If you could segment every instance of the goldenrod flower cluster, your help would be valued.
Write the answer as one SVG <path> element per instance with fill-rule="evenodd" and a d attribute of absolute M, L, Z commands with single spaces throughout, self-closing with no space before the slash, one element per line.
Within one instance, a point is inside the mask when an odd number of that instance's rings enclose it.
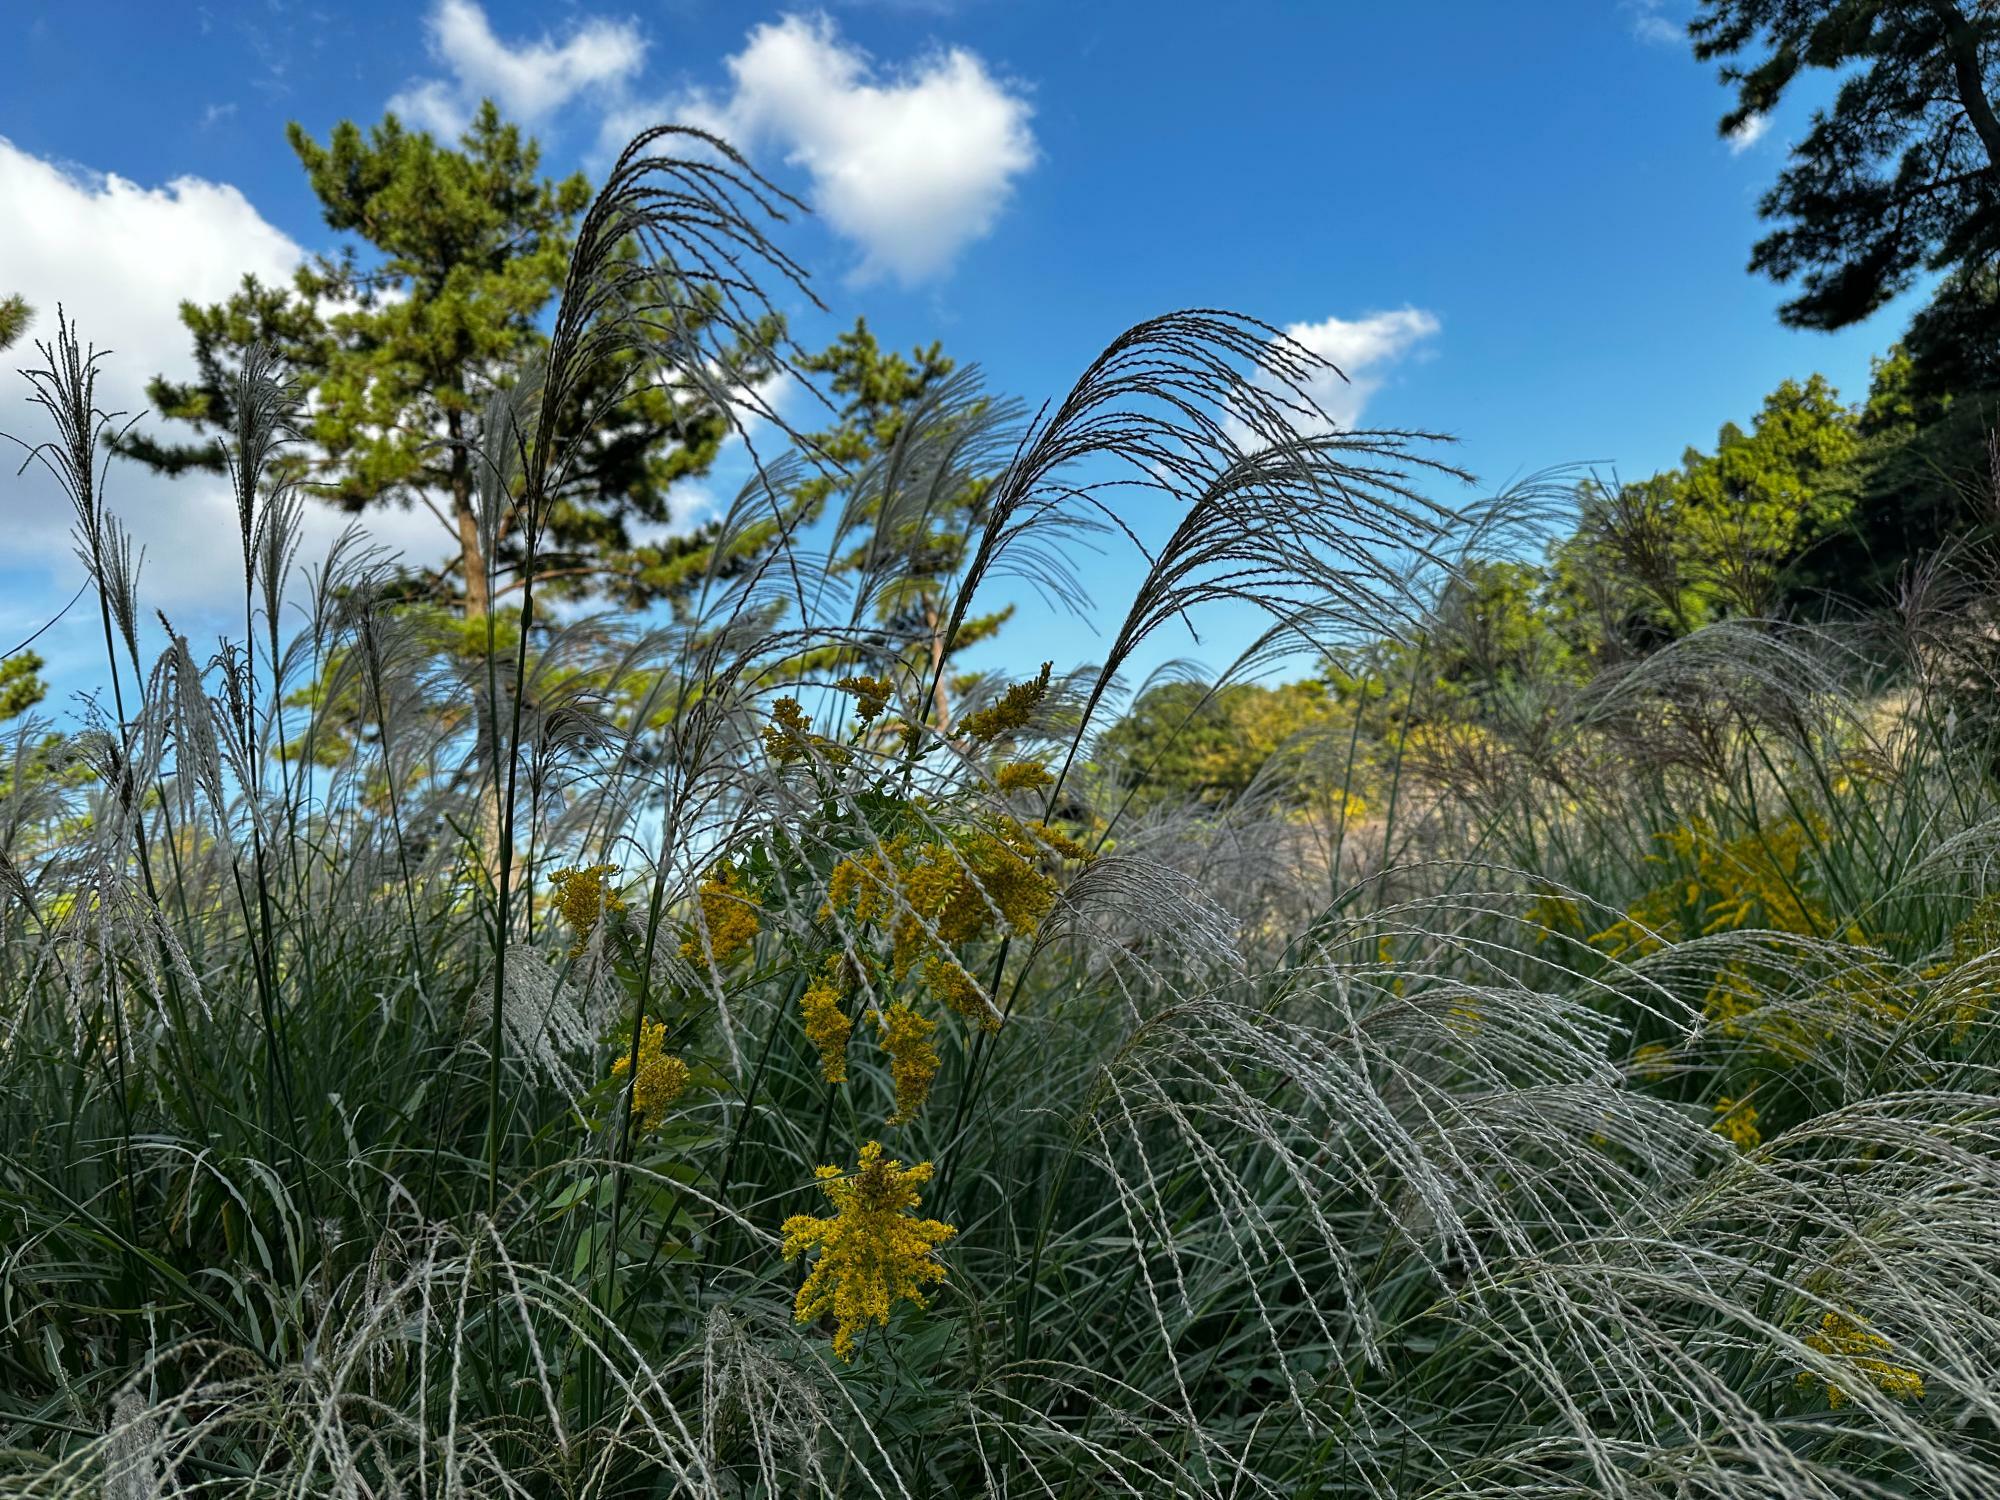
<path fill-rule="evenodd" d="M 1001 1018 L 986 992 L 957 959 L 948 953 L 939 953 L 925 959 L 920 974 L 922 984 L 930 995 L 969 1022 L 990 1033 L 1000 1028 Z"/>
<path fill-rule="evenodd" d="M 924 1288 L 945 1280 L 946 1270 L 935 1254 L 936 1248 L 955 1234 L 955 1228 L 935 1219 L 919 1219 L 911 1212 L 921 1205 L 919 1186 L 929 1180 L 933 1169 L 928 1161 L 906 1169 L 898 1159 L 883 1160 L 881 1144 L 870 1140 L 861 1149 L 856 1172 L 850 1176 L 836 1167 L 818 1166 L 815 1176 L 836 1213 L 830 1218 L 796 1214 L 783 1222 L 783 1255 L 788 1261 L 816 1249 L 819 1253 L 795 1300 L 795 1319 L 803 1325 L 831 1312 L 837 1321 L 832 1348 L 842 1360 L 852 1359 L 856 1333 L 869 1325 L 885 1326 L 897 1300 L 928 1307 Z"/>
<path fill-rule="evenodd" d="M 1052 663 L 1044 662 L 1037 678 L 1011 685 L 999 701 L 986 709 L 968 715 L 959 725 L 959 736 L 977 743 L 987 743 L 1025 727 L 1036 708 L 1045 696 L 1049 686 Z"/>
<path fill-rule="evenodd" d="M 1691 873 L 1652 890 L 1632 906 L 1626 917 L 1590 939 L 1616 956 L 1643 955 L 1694 933 L 1709 934 L 1754 926 L 1797 935 L 1829 935 L 1834 927 L 1829 914 L 1804 891 L 1804 861 L 1814 835 L 1824 831 L 1794 817 L 1726 842 L 1720 839 L 1711 823 L 1701 818 L 1654 836 L 1664 848 L 1647 856 L 1649 863 L 1691 866 Z"/>
<path fill-rule="evenodd" d="M 806 1035 L 820 1053 L 822 1076 L 828 1083 L 840 1083 L 846 1080 L 846 1051 L 852 1027 L 845 1011 L 847 991 L 842 981 L 843 965 L 839 958 L 829 960 L 800 997 Z"/>
<path fill-rule="evenodd" d="M 890 1005 L 886 1012 L 872 1009 L 868 1014 L 881 1031 L 881 1045 L 890 1058 L 897 1107 L 888 1122 L 893 1125 L 906 1123 L 915 1117 L 927 1101 L 933 1081 L 941 1066 L 941 1058 L 930 1038 L 937 1024 L 919 1014 L 900 1000 Z"/>
<path fill-rule="evenodd" d="M 697 887 L 699 916 L 696 928 L 682 943 L 681 954 L 692 961 L 702 958 L 704 949 L 718 969 L 749 948 L 760 930 L 759 905 L 754 895 L 743 887 L 740 876 L 726 859 L 713 866 Z"/>
<path fill-rule="evenodd" d="M 857 714 L 865 722 L 871 722 L 882 713 L 895 694 L 894 684 L 890 679 L 868 675 L 851 675 L 833 684 L 837 689 L 851 693 L 857 697 Z"/>
<path fill-rule="evenodd" d="M 574 960 L 583 956 L 592 935 L 605 911 L 624 911 L 624 904 L 607 883 L 607 877 L 617 873 L 618 867 L 606 863 L 589 866 L 555 870 L 550 877 L 554 893 L 553 904 L 575 935 L 569 956 Z"/>
<path fill-rule="evenodd" d="M 776 699 L 769 723 L 760 732 L 767 754 L 776 765 L 783 766 L 802 759 L 817 759 L 836 765 L 846 765 L 852 756 L 847 748 L 812 732 L 811 719 L 805 715 L 796 699 L 788 696 Z"/>
<path fill-rule="evenodd" d="M 998 933 L 1032 935 L 1054 904 L 1058 881 L 1040 865 L 1048 856 L 1087 859 L 1090 852 L 1058 829 L 1001 818 L 994 823 L 925 839 L 906 833 L 895 836 L 875 850 L 841 860 L 832 871 L 822 917 L 846 912 L 859 922 L 880 922 L 890 930 L 889 973 L 900 981 L 916 970 L 936 1000 L 989 1025 L 995 1018 L 988 1000 L 949 949 Z"/>
<path fill-rule="evenodd" d="M 1925 1388 L 1920 1372 L 1907 1366 L 1895 1364 L 1881 1357 L 1891 1346 L 1887 1338 L 1867 1326 L 1867 1321 L 1858 1314 L 1827 1310 L 1821 1318 L 1819 1329 L 1807 1335 L 1804 1342 L 1816 1352 L 1845 1361 L 1883 1392 L 1898 1400 L 1916 1401 L 1924 1398 Z M 1848 1402 L 1849 1394 L 1837 1383 L 1808 1372 L 1800 1372 L 1796 1382 L 1804 1388 L 1816 1381 L 1823 1385 L 1829 1405 L 1836 1410 Z"/>
<path fill-rule="evenodd" d="M 1761 1144 L 1762 1137 L 1758 1125 L 1758 1112 L 1747 1096 L 1739 1098 L 1721 1097 L 1713 1107 L 1719 1117 L 1710 1128 L 1723 1135 L 1741 1150 L 1751 1150 Z"/>
<path fill-rule="evenodd" d="M 1535 942 L 1540 945 L 1553 936 L 1567 936 L 1579 934 L 1585 930 L 1581 906 L 1574 897 L 1546 889 L 1539 892 L 1526 908 L 1524 920 L 1535 927 Z"/>
<path fill-rule="evenodd" d="M 1649 863 L 1677 865 L 1687 872 L 1645 894 L 1622 919 L 1589 939 L 1616 957 L 1642 956 L 1692 936 L 1756 928 L 1805 937 L 1839 937 L 1858 945 L 1865 937 L 1852 923 L 1843 929 L 1811 891 L 1807 857 L 1815 839 L 1824 837 L 1824 827 L 1814 815 L 1777 821 L 1735 839 L 1723 841 L 1708 821 L 1699 819 L 1655 836 L 1663 849 L 1648 856 Z M 1721 965 L 1704 998 L 1705 1014 L 1726 1036 L 1754 1035 L 1770 1051 L 1796 1060 L 1809 1054 L 1814 1040 L 1797 1018 L 1768 1012 L 1766 993 L 1748 960 Z M 1903 1012 L 1892 980 L 1857 972 L 1831 980 L 1828 993 L 1854 1009 L 1892 1021 Z"/>
<path fill-rule="evenodd" d="M 665 1051 L 665 1025 L 660 1022 L 647 1022 L 642 1026 L 639 1040 L 637 1073 L 632 1088 L 632 1111 L 634 1120 L 642 1131 L 652 1132 L 664 1120 L 666 1112 L 688 1087 L 690 1071 L 685 1061 Z M 628 1051 L 616 1057 L 612 1069 L 613 1076 L 622 1078 L 631 1071 L 632 1055 Z"/>
<path fill-rule="evenodd" d="M 998 790 L 1007 793 L 1043 788 L 1053 784 L 1054 778 L 1048 767 L 1040 761 L 1014 761 L 999 767 L 996 778 Z"/>
<path fill-rule="evenodd" d="M 1987 894 L 1977 900 L 1971 913 L 1951 930 L 1949 960 L 1924 970 L 1923 978 L 1935 980 L 1972 967 L 2000 948 L 2000 894 Z M 1984 974 L 1976 974 L 1968 985 L 1963 975 L 1952 987 L 1954 992 L 1951 1011 L 1953 1045 L 1963 1043 L 1973 1026 L 1989 1007 L 1992 997 Z"/>

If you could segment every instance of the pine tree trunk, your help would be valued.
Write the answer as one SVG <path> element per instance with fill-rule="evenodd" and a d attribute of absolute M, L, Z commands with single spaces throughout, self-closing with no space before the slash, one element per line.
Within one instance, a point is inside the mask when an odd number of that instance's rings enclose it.
<path fill-rule="evenodd" d="M 458 412 L 446 416 L 451 449 L 450 484 L 454 519 L 459 540 L 464 591 L 464 616 L 469 622 L 488 618 L 491 606 L 490 588 L 473 499 L 473 480 L 470 460 L 463 445 L 463 422 Z M 491 662 L 473 688 L 475 753 L 483 769 L 485 786 L 479 798 L 480 807 L 478 856 L 489 871 L 496 870 L 503 823 L 505 790 L 494 740 L 498 727 L 490 684 L 513 666 L 511 662 Z"/>
<path fill-rule="evenodd" d="M 462 419 L 453 411 L 447 419 L 451 450 L 451 484 L 453 511 L 461 553 L 461 569 L 464 582 L 464 612 L 467 619 L 483 619 L 490 610 L 490 594 L 477 519 L 473 506 L 473 487 L 470 461 L 463 447 Z"/>
<path fill-rule="evenodd" d="M 930 633 L 930 654 L 933 679 L 933 704 L 936 717 L 936 730 L 941 736 L 949 732 L 951 717 L 950 696 L 944 673 L 946 616 L 939 601 L 926 601 L 926 623 Z"/>

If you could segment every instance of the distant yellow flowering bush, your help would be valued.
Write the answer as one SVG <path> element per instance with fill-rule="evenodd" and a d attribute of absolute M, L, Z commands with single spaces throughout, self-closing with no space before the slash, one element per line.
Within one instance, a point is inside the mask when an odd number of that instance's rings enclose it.
<path fill-rule="evenodd" d="M 1963 1044 L 1971 1028 L 1990 1007 L 1993 996 L 1990 974 L 2000 974 L 2000 960 L 1990 970 L 1980 962 L 2000 949 L 2000 893 L 1981 895 L 1967 917 L 1952 927 L 1948 957 L 1922 971 L 1923 979 L 1947 982 L 1954 1045 Z"/>
<path fill-rule="evenodd" d="M 1856 1372 L 1896 1400 L 1920 1401 L 1926 1393 L 1921 1373 L 1913 1368 L 1893 1363 L 1881 1357 L 1892 1348 L 1887 1338 L 1870 1328 L 1860 1314 L 1829 1310 L 1822 1315 L 1818 1329 L 1806 1335 L 1804 1342 L 1818 1353 L 1847 1362 Z M 1829 1406 L 1837 1410 L 1852 1398 L 1840 1384 L 1803 1370 L 1796 1379 L 1802 1389 L 1815 1383 L 1822 1384 Z"/>
<path fill-rule="evenodd" d="M 1697 819 L 1655 836 L 1662 848 L 1646 857 L 1652 863 L 1678 867 L 1676 878 L 1645 893 L 1621 918 L 1589 939 L 1617 958 L 1641 957 L 1695 936 L 1753 929 L 1806 938 L 1836 938 L 1857 946 L 1866 940 L 1858 925 L 1839 923 L 1813 892 L 1807 856 L 1827 831 L 1816 815 L 1775 821 L 1735 839 L 1723 840 L 1707 820 Z M 1718 965 L 1703 1000 L 1704 1012 L 1725 1037 L 1753 1036 L 1768 1052 L 1797 1061 L 1809 1054 L 1817 1038 L 1835 1033 L 1846 1017 L 1863 1016 L 1893 1023 L 1905 1010 L 1900 985 L 1886 970 L 1862 968 L 1832 976 L 1814 998 L 1824 1004 L 1818 1021 L 1772 1009 L 1770 987 L 1760 980 L 1758 960 L 1747 955 Z"/>
<path fill-rule="evenodd" d="M 1761 1145 L 1762 1137 L 1758 1125 L 1758 1112 L 1747 1096 L 1739 1098 L 1724 1096 L 1718 1099 L 1713 1107 L 1718 1117 L 1711 1128 L 1728 1139 L 1740 1149 L 1748 1151 Z"/>
<path fill-rule="evenodd" d="M 634 1120 L 642 1131 L 650 1132 L 662 1124 L 667 1110 L 685 1091 L 690 1080 L 690 1071 L 685 1061 L 665 1051 L 665 1025 L 660 1022 L 647 1022 L 641 1027 L 636 1078 L 632 1086 L 632 1111 Z M 632 1056 L 624 1051 L 614 1061 L 611 1072 L 615 1078 L 624 1078 L 631 1072 Z"/>
<path fill-rule="evenodd" d="M 1725 842 L 1706 819 L 1697 819 L 1654 836 L 1662 850 L 1646 855 L 1649 864 L 1677 864 L 1689 873 L 1649 891 L 1618 921 L 1589 939 L 1617 957 L 1642 956 L 1688 936 L 1755 927 L 1804 936 L 1831 936 L 1834 923 L 1824 908 L 1806 892 L 1804 862 L 1814 836 L 1825 830 L 1790 818 Z"/>
<path fill-rule="evenodd" d="M 946 1269 L 934 1252 L 957 1231 L 936 1219 L 918 1219 L 912 1211 L 921 1206 L 919 1187 L 931 1178 L 929 1161 L 906 1169 L 899 1160 L 884 1160 L 880 1144 L 871 1140 L 860 1149 L 857 1169 L 851 1176 L 835 1166 L 819 1166 L 814 1175 L 835 1212 L 830 1218 L 795 1214 L 783 1223 L 783 1255 L 787 1260 L 819 1252 L 795 1300 L 795 1319 L 803 1325 L 831 1312 L 837 1321 L 832 1347 L 842 1360 L 852 1359 L 856 1333 L 870 1325 L 885 1326 L 897 1300 L 928 1307 L 925 1289 L 946 1279 Z"/>
<path fill-rule="evenodd" d="M 554 891 L 553 904 L 575 935 L 569 956 L 573 959 L 582 957 L 605 911 L 624 911 L 624 903 L 608 886 L 608 877 L 617 873 L 618 867 L 606 863 L 583 867 L 558 869 L 549 876 Z"/>

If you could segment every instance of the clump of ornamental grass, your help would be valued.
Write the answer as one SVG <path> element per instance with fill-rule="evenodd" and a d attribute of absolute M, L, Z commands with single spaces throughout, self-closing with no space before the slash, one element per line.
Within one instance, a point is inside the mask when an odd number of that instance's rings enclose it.
<path fill-rule="evenodd" d="M 1221 607 L 1265 614 L 1242 675 L 1336 658 L 1372 632 L 1438 642 L 1448 582 L 1511 522 L 1508 502 L 1448 508 L 1428 492 L 1455 477 L 1422 433 L 1339 431 L 1312 402 L 1325 365 L 1271 328 L 1222 313 L 1177 313 L 1130 329 L 1032 421 L 954 380 L 850 484 L 845 514 L 755 549 L 815 456 L 768 456 L 720 523 L 715 565 L 669 622 L 546 617 L 533 603 L 538 528 L 567 457 L 553 412 L 601 357 L 738 401 L 697 326 L 724 340 L 767 324 L 760 284 L 796 274 L 766 234 L 785 202 L 719 143 L 658 131 L 635 141 L 588 216 L 547 359 L 497 394 L 473 439 L 486 525 L 519 518 L 520 612 L 446 640 L 353 534 L 300 579 L 283 372 L 261 355 L 242 371 L 231 462 L 243 539 L 243 635 L 206 659 L 172 627 L 153 657 L 130 549 L 104 501 L 94 356 L 64 324 L 31 382 L 49 432 L 33 471 L 69 498 L 104 629 L 106 692 L 67 735 L 20 726 L 0 782 L 0 1470 L 24 1497 L 307 1494 L 1986 1496 L 2000 1490 L 2000 1089 L 1996 1089 L 1995 797 L 1950 706 L 1963 687 L 1947 620 L 1889 635 L 1723 625 L 1615 673 L 1432 701 L 1413 670 L 1382 733 L 1320 725 L 1220 806 L 1144 797 L 1148 768 L 1095 757 L 1142 646 Z M 1081 613 L 1086 554 L 1143 536 L 1139 584 L 1094 663 L 1014 663 L 946 682 L 953 635 L 1006 588 Z M 938 621 L 883 624 L 909 551 L 852 547 L 867 517 L 912 514 L 975 471 L 991 480 Z M 1908 688 L 1891 723 L 1875 712 L 1885 680 Z"/>

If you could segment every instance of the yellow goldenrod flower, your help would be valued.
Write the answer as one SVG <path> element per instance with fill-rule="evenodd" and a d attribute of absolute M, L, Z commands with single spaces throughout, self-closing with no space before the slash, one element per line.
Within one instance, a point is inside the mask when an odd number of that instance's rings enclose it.
<path fill-rule="evenodd" d="M 820 1053 L 822 1076 L 829 1083 L 845 1082 L 846 1076 L 846 1052 L 852 1025 L 845 1012 L 845 988 L 840 981 L 840 960 L 830 960 L 800 997 L 806 1035 Z"/>
<path fill-rule="evenodd" d="M 919 1186 L 931 1178 L 930 1162 L 905 1169 L 899 1160 L 883 1160 L 881 1144 L 871 1141 L 862 1146 L 856 1172 L 850 1176 L 836 1167 L 818 1166 L 815 1176 L 836 1213 L 829 1218 L 795 1214 L 783 1223 L 783 1257 L 791 1261 L 817 1248 L 818 1255 L 795 1300 L 795 1320 L 803 1325 L 831 1312 L 837 1321 L 832 1347 L 842 1360 L 852 1359 L 856 1333 L 870 1324 L 886 1327 L 892 1306 L 900 1299 L 928 1307 L 924 1288 L 945 1280 L 946 1270 L 934 1251 L 957 1231 L 936 1219 L 917 1219 L 911 1211 L 920 1206 Z"/>
<path fill-rule="evenodd" d="M 996 780 L 999 790 L 1005 793 L 1041 788 L 1053 784 L 1053 775 L 1044 763 L 1037 761 L 1016 761 L 1001 766 L 997 773 Z"/>
<path fill-rule="evenodd" d="M 1859 1314 L 1828 1310 L 1822 1316 L 1819 1329 L 1806 1335 L 1804 1342 L 1818 1353 L 1846 1361 L 1879 1389 L 1896 1399 L 1906 1401 L 1922 1400 L 1926 1392 L 1921 1373 L 1911 1367 L 1894 1364 L 1880 1357 L 1891 1348 L 1888 1338 L 1873 1330 Z M 1838 1409 L 1851 1398 L 1841 1385 L 1810 1372 L 1800 1372 L 1796 1381 L 1803 1389 L 1816 1381 L 1823 1386 L 1830 1407 Z"/>
<path fill-rule="evenodd" d="M 1524 920 L 1535 928 L 1535 941 L 1539 946 L 1553 936 L 1567 936 L 1583 931 L 1584 923 L 1581 907 L 1575 898 L 1548 889 L 1537 894 L 1524 913 Z"/>
<path fill-rule="evenodd" d="M 718 968 L 749 948 L 760 930 L 759 905 L 754 896 L 742 888 L 734 868 L 725 860 L 714 865 L 698 886 L 699 919 L 696 929 L 681 943 L 683 957 L 698 961 L 705 949 Z"/>
<path fill-rule="evenodd" d="M 1719 1118 L 1710 1127 L 1728 1139 L 1740 1149 L 1747 1151 L 1761 1145 L 1761 1133 L 1757 1126 L 1758 1112 L 1747 1095 L 1740 1098 L 1721 1097 L 1713 1107 Z"/>
<path fill-rule="evenodd" d="M 817 759 L 839 767 L 851 761 L 851 752 L 845 747 L 812 732 L 810 718 L 803 713 L 796 698 L 784 697 L 775 700 L 770 722 L 760 731 L 767 754 L 776 765 L 783 766 L 802 759 Z"/>
<path fill-rule="evenodd" d="M 1706 819 L 1698 819 L 1653 836 L 1663 849 L 1646 857 L 1653 864 L 1677 863 L 1693 872 L 1654 889 L 1632 905 L 1625 918 L 1589 939 L 1618 957 L 1642 956 L 1692 933 L 1709 934 L 1755 926 L 1797 935 L 1828 935 L 1836 926 L 1825 908 L 1805 892 L 1806 858 L 1815 837 L 1825 834 L 1819 821 L 1792 818 L 1724 842 Z"/>
<path fill-rule="evenodd" d="M 834 684 L 837 689 L 854 694 L 857 698 L 857 714 L 865 722 L 870 722 L 880 715 L 894 695 L 894 684 L 890 679 L 866 675 L 851 675 Z"/>
<path fill-rule="evenodd" d="M 663 1121 L 667 1110 L 685 1090 L 690 1080 L 690 1071 L 685 1061 L 665 1051 L 665 1025 L 660 1022 L 647 1022 L 642 1026 L 638 1051 L 638 1069 L 632 1088 L 632 1111 L 634 1120 L 642 1131 L 651 1132 Z M 613 1076 L 623 1078 L 631 1069 L 632 1055 L 627 1051 L 616 1058 L 612 1067 Z"/>
<path fill-rule="evenodd" d="M 937 1024 L 915 1012 L 904 1002 L 895 1002 L 885 1011 L 871 1010 L 868 1015 L 880 1027 L 882 1048 L 889 1055 L 896 1100 L 895 1111 L 888 1122 L 893 1125 L 907 1123 L 923 1108 L 941 1064 L 939 1053 L 929 1039 Z"/>
<path fill-rule="evenodd" d="M 959 1015 L 986 1031 L 998 1031 L 1002 1020 L 983 989 L 961 965 L 946 953 L 927 958 L 921 971 L 921 979 L 928 993 Z"/>
<path fill-rule="evenodd" d="M 968 716 L 959 725 L 960 736 L 978 743 L 989 742 L 1025 726 L 1046 693 L 1049 685 L 1052 663 L 1045 661 L 1037 678 L 1011 685 L 997 704 Z"/>
<path fill-rule="evenodd" d="M 761 733 L 767 752 L 776 763 L 784 765 L 804 755 L 811 742 L 811 721 L 803 712 L 797 700 L 788 696 L 776 699 L 771 716 L 771 722 L 762 729 Z"/>
<path fill-rule="evenodd" d="M 607 883 L 607 877 L 616 874 L 619 867 L 606 864 L 560 869 L 549 876 L 554 892 L 553 905 L 576 935 L 569 954 L 572 959 L 580 958 L 586 950 L 590 938 L 605 911 L 624 911 L 624 904 Z"/>
<path fill-rule="evenodd" d="M 1981 961 L 2000 947 L 2000 894 L 1984 894 L 1977 900 L 1971 913 L 1951 930 L 1951 951 L 1949 961 L 1925 971 L 1924 978 L 1942 979 L 1958 970 L 1972 970 L 1970 984 L 1961 976 L 1954 985 L 1951 1012 L 1953 1045 L 1963 1044 L 1972 1028 L 1989 1009 L 1991 999 L 1989 975 L 1992 971 Z"/>

